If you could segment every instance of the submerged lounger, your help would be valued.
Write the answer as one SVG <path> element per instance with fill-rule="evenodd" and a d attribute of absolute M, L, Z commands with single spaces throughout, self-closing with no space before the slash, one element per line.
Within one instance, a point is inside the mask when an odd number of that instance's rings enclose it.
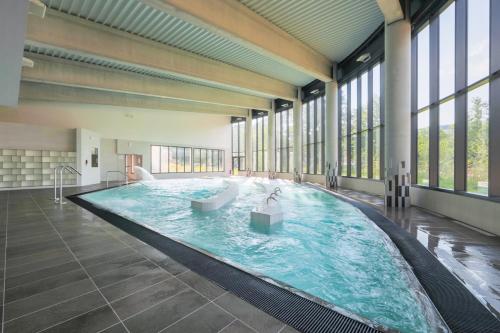
<path fill-rule="evenodd" d="M 228 188 L 225 191 L 207 199 L 197 200 L 191 200 L 191 207 L 197 209 L 201 211 L 210 211 L 218 209 L 236 198 L 239 193 L 238 184 L 233 182 L 228 182 L 229 184 Z"/>

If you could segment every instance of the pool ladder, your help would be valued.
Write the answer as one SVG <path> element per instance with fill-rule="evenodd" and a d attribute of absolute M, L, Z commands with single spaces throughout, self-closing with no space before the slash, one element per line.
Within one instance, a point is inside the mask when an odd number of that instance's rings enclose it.
<path fill-rule="evenodd" d="M 67 171 L 71 173 L 71 174 L 75 174 L 81 176 L 82 174 L 77 170 L 71 166 L 67 165 L 66 166 L 62 165 L 59 166 L 55 168 L 54 169 L 54 202 L 61 204 L 61 205 L 67 203 L 63 201 L 62 191 L 63 187 L 63 175 L 64 171 Z M 59 172 L 59 180 L 60 178 L 59 187 L 59 197 L 57 197 L 57 172 Z"/>
<path fill-rule="evenodd" d="M 281 189 L 278 187 L 277 186 L 271 194 L 270 194 L 266 200 L 266 204 L 269 205 L 269 201 L 272 200 L 277 201 L 276 197 L 278 196 L 278 192 L 281 193 L 282 193 Z"/>
<path fill-rule="evenodd" d="M 106 174 L 106 187 L 109 187 L 109 174 L 112 173 L 117 173 L 123 175 L 124 177 L 125 184 L 128 185 L 128 175 L 120 171 L 116 170 L 111 170 L 113 171 L 107 171 Z"/>

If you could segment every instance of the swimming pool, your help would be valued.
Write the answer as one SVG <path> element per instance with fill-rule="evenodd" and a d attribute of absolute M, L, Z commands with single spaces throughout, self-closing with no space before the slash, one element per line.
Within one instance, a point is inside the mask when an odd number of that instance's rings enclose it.
<path fill-rule="evenodd" d="M 389 239 L 378 227 L 355 207 L 319 190 L 285 181 L 269 181 L 261 179 L 236 177 L 231 180 L 239 183 L 240 193 L 236 200 L 216 211 L 204 213 L 191 209 L 189 200 L 207 198 L 223 191 L 228 185 L 223 179 L 190 179 L 147 182 L 81 195 L 82 199 L 155 230 L 162 234 L 208 252 L 234 265 L 285 284 L 378 324 L 404 332 L 430 332 L 444 330 L 432 305 L 423 293 L 407 264 Z M 279 185 L 282 192 L 278 201 L 284 212 L 284 223 L 270 231 L 257 229 L 250 224 L 250 210 L 263 204 L 269 189 Z"/>

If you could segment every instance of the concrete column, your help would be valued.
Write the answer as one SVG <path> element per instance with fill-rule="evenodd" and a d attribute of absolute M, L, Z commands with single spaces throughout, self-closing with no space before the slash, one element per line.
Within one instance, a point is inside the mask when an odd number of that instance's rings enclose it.
<path fill-rule="evenodd" d="M 248 115 L 246 119 L 245 138 L 246 163 L 246 170 L 248 171 L 252 171 L 252 157 L 253 153 L 252 148 L 252 140 L 253 136 L 252 129 L 252 111 L 250 108 L 248 111 Z"/>
<path fill-rule="evenodd" d="M 276 153 L 275 155 L 276 150 L 275 141 L 275 105 L 274 101 L 273 101 L 271 109 L 268 114 L 268 134 L 267 132 L 268 140 L 268 157 L 267 155 L 268 163 L 268 167 L 269 171 L 274 172 L 276 171 L 276 166 L 275 161 Z"/>
<path fill-rule="evenodd" d="M 326 104 L 325 117 L 325 168 L 324 168 L 326 177 L 335 176 L 334 172 L 338 167 L 338 84 L 336 80 L 325 83 Z M 328 164 L 330 165 L 330 169 L 327 168 Z"/>
<path fill-rule="evenodd" d="M 411 160 L 411 44 L 411 27 L 408 20 L 401 20 L 390 24 L 385 23 L 385 136 L 385 172 L 386 182 L 393 180 L 395 175 L 402 175 L 409 172 Z M 386 185 L 386 196 L 392 195 Z M 394 205 L 395 198 L 392 198 L 392 205 Z M 405 164 L 403 169 L 401 161 Z"/>
<path fill-rule="evenodd" d="M 302 111 L 301 90 L 302 89 L 298 88 L 297 98 L 293 104 L 293 134 L 294 156 L 294 164 L 292 170 L 292 174 L 295 174 L 295 171 L 302 173 Z"/>
<path fill-rule="evenodd" d="M 0 106 L 15 107 L 18 105 L 18 101 L 20 85 L 24 42 L 25 40 L 26 22 L 28 10 L 28 0 L 2 0 L 0 3 L 0 67 Z"/>

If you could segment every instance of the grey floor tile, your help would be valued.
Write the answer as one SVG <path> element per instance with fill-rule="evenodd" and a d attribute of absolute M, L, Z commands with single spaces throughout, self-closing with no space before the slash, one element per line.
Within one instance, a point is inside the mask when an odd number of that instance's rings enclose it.
<path fill-rule="evenodd" d="M 178 278 L 187 284 L 191 287 L 199 292 L 209 299 L 212 300 L 226 292 L 225 290 L 203 277 L 192 271 L 188 271 L 178 276 Z"/>
<path fill-rule="evenodd" d="M 127 279 L 153 269 L 157 267 L 152 263 L 146 260 L 144 260 L 125 267 L 106 272 L 102 274 L 92 277 L 99 288 L 118 282 L 122 280 Z"/>
<path fill-rule="evenodd" d="M 107 305 L 96 309 L 64 322 L 43 332 L 46 333 L 65 333 L 69 332 L 88 333 L 93 333 L 111 327 L 109 326 L 119 322 L 117 317 L 109 306 Z"/>
<path fill-rule="evenodd" d="M 161 332 L 170 333 L 201 332 L 208 333 L 216 333 L 233 321 L 234 317 L 225 311 L 213 304 L 209 303 L 171 326 Z"/>
<path fill-rule="evenodd" d="M 256 331 L 243 323 L 239 320 L 236 320 L 226 327 L 219 332 L 224 333 L 256 333 Z"/>
<path fill-rule="evenodd" d="M 74 257 L 68 252 L 61 255 L 44 260 L 38 261 L 31 263 L 15 266 L 9 266 L 6 272 L 7 279 L 9 278 L 40 270 L 45 268 L 52 267 L 65 263 L 72 261 L 74 261 Z"/>
<path fill-rule="evenodd" d="M 157 332 L 163 329 L 197 309 L 203 305 L 206 304 L 207 300 L 192 290 L 187 290 L 175 296 L 140 313 L 125 321 L 125 324 L 131 333 L 141 332 L 142 333 Z"/>
<path fill-rule="evenodd" d="M 129 248 L 120 248 L 120 249 L 98 254 L 98 255 L 81 259 L 80 258 L 80 262 L 84 267 L 88 267 L 108 262 L 118 258 L 122 257 L 136 253 L 135 251 Z"/>
<path fill-rule="evenodd" d="M 119 316 L 123 319 L 130 317 L 139 312 L 163 301 L 189 288 L 182 283 L 174 278 L 158 283 L 145 289 L 139 291 L 129 296 L 120 299 L 112 303 L 112 307 L 115 309 Z"/>
<path fill-rule="evenodd" d="M 168 257 L 158 261 L 154 261 L 157 265 L 161 267 L 170 273 L 174 275 L 178 275 L 188 271 L 188 268 L 182 265 L 176 261 Z"/>
<path fill-rule="evenodd" d="M 83 280 L 68 284 L 25 298 L 5 304 L 5 316 L 6 320 L 11 320 L 18 317 L 61 302 L 81 295 L 96 290 L 94 285 L 88 278 Z"/>
<path fill-rule="evenodd" d="M 75 270 L 81 269 L 81 267 L 75 260 L 70 262 L 64 263 L 59 265 L 41 269 L 36 271 L 13 277 L 7 279 L 5 285 L 6 288 L 10 288 L 18 286 L 24 284 L 33 282 L 53 276 L 61 274 Z"/>
<path fill-rule="evenodd" d="M 216 303 L 258 331 L 264 333 L 278 332 L 283 326 L 282 322 L 269 315 L 230 293 L 228 293 L 215 300 Z"/>
<path fill-rule="evenodd" d="M 145 260 L 145 258 L 139 255 L 134 253 L 134 254 L 129 255 L 106 262 L 99 265 L 89 266 L 91 267 L 86 268 L 87 272 L 92 276 L 95 276 L 106 272 L 123 268 L 139 262 Z"/>
<path fill-rule="evenodd" d="M 64 255 L 71 255 L 69 251 L 65 248 L 58 248 L 55 249 L 40 251 L 38 253 L 27 256 L 13 258 L 7 257 L 7 268 L 16 266 L 20 265 L 24 265 L 47 260 Z"/>
<path fill-rule="evenodd" d="M 27 256 L 39 253 L 42 251 L 47 251 L 60 249 L 65 247 L 64 243 L 59 239 L 54 240 L 42 240 L 35 243 L 17 245 L 9 246 L 7 248 L 7 254 L 9 258 L 15 258 L 20 257 Z"/>
<path fill-rule="evenodd" d="M 34 295 L 43 292 L 59 287 L 69 283 L 73 283 L 87 278 L 86 274 L 82 269 L 77 270 L 44 279 L 5 290 L 5 302 L 10 302 Z"/>
<path fill-rule="evenodd" d="M 99 332 L 100 333 L 127 333 L 127 331 L 123 325 L 124 324 L 118 323 L 120 324 L 116 324 L 106 329 Z"/>
<path fill-rule="evenodd" d="M 129 295 L 134 292 L 148 287 L 152 285 L 172 277 L 173 276 L 160 268 L 154 268 L 156 269 L 149 270 L 141 274 L 106 287 L 102 288 L 102 292 L 106 298 L 110 301 Z"/>
<path fill-rule="evenodd" d="M 6 323 L 4 329 L 5 332 L 36 332 L 50 327 L 97 308 L 105 305 L 105 302 L 98 292 L 92 292 L 92 293 L 84 295 L 78 298 L 73 299 L 66 302 L 60 303 L 54 306 L 34 313 L 29 315 Z"/>
<path fill-rule="evenodd" d="M 72 250 L 77 257 L 80 258 L 85 258 L 95 256 L 102 253 L 120 249 L 127 248 L 127 246 L 121 243 L 115 242 L 113 243 L 107 243 L 95 244 L 92 246 L 87 246 L 77 250 Z"/>

